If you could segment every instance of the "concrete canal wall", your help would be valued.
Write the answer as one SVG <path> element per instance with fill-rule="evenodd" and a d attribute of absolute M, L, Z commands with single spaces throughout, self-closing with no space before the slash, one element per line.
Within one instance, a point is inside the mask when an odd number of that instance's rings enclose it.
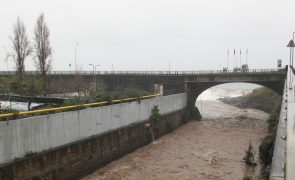
<path fill-rule="evenodd" d="M 151 142 L 151 136 L 148 130 L 144 126 L 145 123 L 149 122 L 157 137 L 169 132 L 186 122 L 186 111 L 187 97 L 185 93 L 184 93 L 144 100 L 137 102 L 125 103 L 60 113 L 14 120 L 6 122 L 0 122 L 0 179 L 29 179 L 33 177 L 44 177 L 50 179 L 66 179 L 75 177 L 79 177 L 127 153 L 131 152 L 137 148 Z M 161 121 L 157 122 L 152 122 L 148 120 L 151 114 L 151 110 L 155 105 L 159 106 L 160 112 L 163 117 Z"/>

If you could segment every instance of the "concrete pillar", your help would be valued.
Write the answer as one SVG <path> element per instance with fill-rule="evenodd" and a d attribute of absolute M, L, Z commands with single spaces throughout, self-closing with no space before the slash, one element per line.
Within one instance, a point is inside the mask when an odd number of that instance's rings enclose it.
<path fill-rule="evenodd" d="M 186 83 L 187 101 L 187 113 L 190 119 L 197 120 L 201 120 L 202 118 L 202 117 L 198 109 L 195 105 L 196 100 L 199 94 L 197 88 L 192 85 L 190 85 Z"/>

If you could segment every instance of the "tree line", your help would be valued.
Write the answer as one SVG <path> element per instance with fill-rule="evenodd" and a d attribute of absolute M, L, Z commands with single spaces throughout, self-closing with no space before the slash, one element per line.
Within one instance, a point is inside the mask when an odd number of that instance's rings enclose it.
<path fill-rule="evenodd" d="M 13 30 L 12 34 L 9 38 L 11 44 L 11 48 L 6 54 L 6 61 L 10 60 L 14 61 L 15 65 L 16 72 L 16 76 L 12 78 L 4 78 L 0 79 L 0 93 L 11 92 L 17 94 L 29 95 L 45 94 L 45 93 L 47 74 L 51 67 L 52 63 L 52 50 L 49 38 L 50 32 L 48 27 L 45 21 L 44 15 L 42 12 L 37 18 L 36 23 L 34 29 L 34 35 L 32 41 L 30 41 L 27 34 L 25 25 L 18 16 L 16 22 L 13 26 Z M 24 77 L 25 67 L 25 60 L 30 56 L 32 56 L 36 66 L 37 70 L 40 74 L 40 76 L 35 78 L 31 77 Z M 39 88 L 38 92 L 34 91 Z"/>
<path fill-rule="evenodd" d="M 52 49 L 50 43 L 49 37 L 50 33 L 49 29 L 45 21 L 44 15 L 43 13 L 38 16 L 34 29 L 34 33 L 33 44 L 29 41 L 24 23 L 18 17 L 16 22 L 13 27 L 13 33 L 9 38 L 11 42 L 11 51 L 6 54 L 6 60 L 12 59 L 15 63 L 16 70 L 16 74 L 21 78 L 23 77 L 25 69 L 25 61 L 28 56 L 32 55 L 35 61 L 37 70 L 39 71 L 42 76 L 46 76 L 47 72 L 50 70 L 51 66 Z"/>

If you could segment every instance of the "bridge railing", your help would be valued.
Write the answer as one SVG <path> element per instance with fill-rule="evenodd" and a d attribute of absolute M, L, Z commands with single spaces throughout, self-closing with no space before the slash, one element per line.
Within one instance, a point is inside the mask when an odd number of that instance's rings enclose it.
<path fill-rule="evenodd" d="M 101 75 L 198 75 L 219 74 L 249 74 L 247 73 L 256 74 L 266 74 L 273 73 L 271 74 L 278 73 L 283 73 L 286 71 L 283 69 L 251 69 L 247 71 L 223 70 L 206 70 L 186 71 L 95 71 L 97 72 L 89 71 L 49 71 L 48 74 L 53 75 L 74 75 L 78 74 L 83 75 L 94 75 L 92 74 Z M 0 71 L 0 75 L 15 75 L 15 71 Z M 26 76 L 27 75 L 37 75 L 41 73 L 37 71 L 25 71 Z"/>

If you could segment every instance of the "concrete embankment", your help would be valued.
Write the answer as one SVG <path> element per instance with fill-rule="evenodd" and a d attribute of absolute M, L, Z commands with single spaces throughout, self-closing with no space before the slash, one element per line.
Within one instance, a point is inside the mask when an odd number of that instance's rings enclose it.
<path fill-rule="evenodd" d="M 30 179 L 33 177 L 38 177 L 52 179 L 64 179 L 77 178 L 88 173 L 97 168 L 125 154 L 133 151 L 139 147 L 148 144 L 152 140 L 150 132 L 144 126 L 145 123 L 151 123 L 156 136 L 158 137 L 175 129 L 186 122 L 185 114 L 186 104 L 186 93 L 173 95 L 144 100 L 140 102 L 125 103 L 101 107 L 85 109 L 79 111 L 65 112 L 43 116 L 39 116 L 0 123 L 0 179 Z M 160 113 L 164 116 L 161 120 L 155 123 L 148 120 L 151 114 L 151 110 L 155 105 L 159 105 Z"/>

